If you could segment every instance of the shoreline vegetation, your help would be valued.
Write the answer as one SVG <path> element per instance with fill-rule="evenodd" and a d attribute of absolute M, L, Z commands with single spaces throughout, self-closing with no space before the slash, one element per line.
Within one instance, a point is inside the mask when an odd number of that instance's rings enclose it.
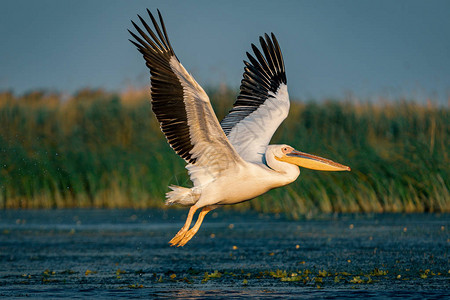
<path fill-rule="evenodd" d="M 44 91 L 35 91 L 19 96 L 9 92 L 0 92 L 0 209 L 17 208 L 165 208 L 164 195 L 170 184 L 189 186 L 190 182 L 182 160 L 168 146 L 151 111 L 148 89 L 131 89 L 121 94 L 95 89 L 84 89 L 70 96 Z M 320 172 L 304 169 L 296 182 L 239 205 L 230 208 L 243 210 L 252 209 L 263 212 L 283 212 L 293 218 L 319 213 L 392 212 L 450 212 L 449 180 L 450 176 L 450 112 L 448 106 L 440 106 L 429 103 L 423 104 L 408 101 L 368 103 L 332 100 L 317 102 L 291 101 L 290 115 L 276 133 L 271 143 L 286 143 L 302 151 L 325 157 L 352 167 L 352 172 Z M 207 90 L 219 120 L 228 112 L 237 94 L 237 90 L 221 87 Z"/>

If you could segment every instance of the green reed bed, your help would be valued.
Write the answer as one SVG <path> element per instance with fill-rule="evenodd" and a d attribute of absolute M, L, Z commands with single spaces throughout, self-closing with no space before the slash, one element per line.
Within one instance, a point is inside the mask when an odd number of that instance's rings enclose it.
<path fill-rule="evenodd" d="M 168 146 L 151 111 L 147 91 L 132 90 L 120 94 L 96 90 L 82 90 L 72 96 L 36 91 L 20 96 L 7 92 L 0 93 L 0 206 L 5 208 L 116 207 L 164 207 L 164 194 L 169 184 L 190 185 L 184 166 L 184 161 L 178 158 Z M 241 209 L 255 209 L 266 212 L 288 212 L 293 218 L 325 212 L 450 212 L 449 178 L 450 120 L 448 107 L 402 101 L 394 103 L 357 103 L 342 101 L 301 102 L 292 101 L 290 115 L 275 134 L 272 143 L 287 143 L 302 151 L 326 157 L 350 166 L 353 172 L 321 172 L 303 169 L 299 179 L 287 187 L 274 190 L 255 200 L 236 206 Z M 219 118 L 226 114 L 236 95 L 235 91 L 227 88 L 208 90 Z"/>

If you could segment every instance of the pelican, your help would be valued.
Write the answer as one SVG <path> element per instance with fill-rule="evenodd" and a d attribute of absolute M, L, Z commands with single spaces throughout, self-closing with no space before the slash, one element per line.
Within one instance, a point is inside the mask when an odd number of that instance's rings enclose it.
<path fill-rule="evenodd" d="M 166 194 L 166 204 L 178 204 L 190 206 L 185 224 L 170 241 L 171 246 L 184 246 L 198 231 L 206 214 L 219 206 L 240 203 L 254 198 L 272 189 L 284 186 L 296 180 L 300 173 L 299 167 L 325 171 L 351 171 L 348 167 L 321 157 L 301 152 L 288 145 L 269 145 L 272 136 L 278 127 L 288 115 L 290 105 L 284 63 L 278 41 L 273 33 L 259 38 L 262 53 L 254 44 L 251 45 L 254 55 L 246 53 L 249 61 L 244 61 L 245 66 L 239 94 L 229 114 L 219 123 L 206 92 L 185 69 L 175 54 L 168 37 L 163 19 L 158 9 L 159 24 L 147 8 L 148 14 L 153 25 L 153 29 L 138 15 L 142 27 L 131 21 L 139 36 L 128 29 L 134 40 L 130 40 L 143 56 L 150 73 L 152 109 L 169 144 L 178 155 L 186 161 L 186 168 L 193 184 L 192 188 L 170 185 L 171 191 Z M 194 213 L 202 208 L 194 225 L 190 229 Z"/>

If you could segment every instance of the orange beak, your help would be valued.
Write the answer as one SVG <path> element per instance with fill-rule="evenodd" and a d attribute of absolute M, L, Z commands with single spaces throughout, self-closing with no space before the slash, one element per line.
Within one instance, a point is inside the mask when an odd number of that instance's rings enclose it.
<path fill-rule="evenodd" d="M 350 167 L 337 163 L 328 159 L 294 150 L 280 158 L 276 157 L 277 160 L 297 165 L 301 167 L 307 168 L 315 170 L 326 171 L 351 171 Z"/>

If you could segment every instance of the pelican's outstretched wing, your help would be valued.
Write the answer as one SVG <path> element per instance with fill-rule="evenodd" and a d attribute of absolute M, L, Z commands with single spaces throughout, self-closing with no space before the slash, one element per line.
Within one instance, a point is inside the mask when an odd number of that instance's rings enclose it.
<path fill-rule="evenodd" d="M 176 56 L 170 44 L 162 17 L 158 9 L 158 13 L 161 29 L 151 12 L 147 10 L 154 27 L 155 33 L 140 16 L 138 16 L 146 32 L 133 22 L 131 22 L 141 37 L 129 31 L 136 41 L 131 41 L 143 55 L 151 75 L 151 97 L 152 109 L 158 119 L 162 131 L 165 135 L 169 144 L 176 152 L 180 156 L 189 163 L 188 168 L 192 180 L 196 186 L 213 179 L 219 172 L 243 161 L 228 140 L 221 127 L 211 106 L 208 96 L 201 87 L 185 69 Z"/>
<path fill-rule="evenodd" d="M 240 93 L 230 112 L 221 122 L 221 126 L 231 143 L 242 158 L 247 161 L 261 163 L 267 146 L 276 130 L 284 119 L 287 117 L 289 110 L 289 98 L 287 90 L 287 83 L 283 59 L 279 45 L 273 33 L 270 38 L 266 33 L 264 38 L 260 37 L 261 48 L 264 54 L 252 43 L 252 47 L 256 60 L 251 54 L 247 53 L 250 62 L 244 61 L 245 69 L 241 83 L 240 89 Z"/>

